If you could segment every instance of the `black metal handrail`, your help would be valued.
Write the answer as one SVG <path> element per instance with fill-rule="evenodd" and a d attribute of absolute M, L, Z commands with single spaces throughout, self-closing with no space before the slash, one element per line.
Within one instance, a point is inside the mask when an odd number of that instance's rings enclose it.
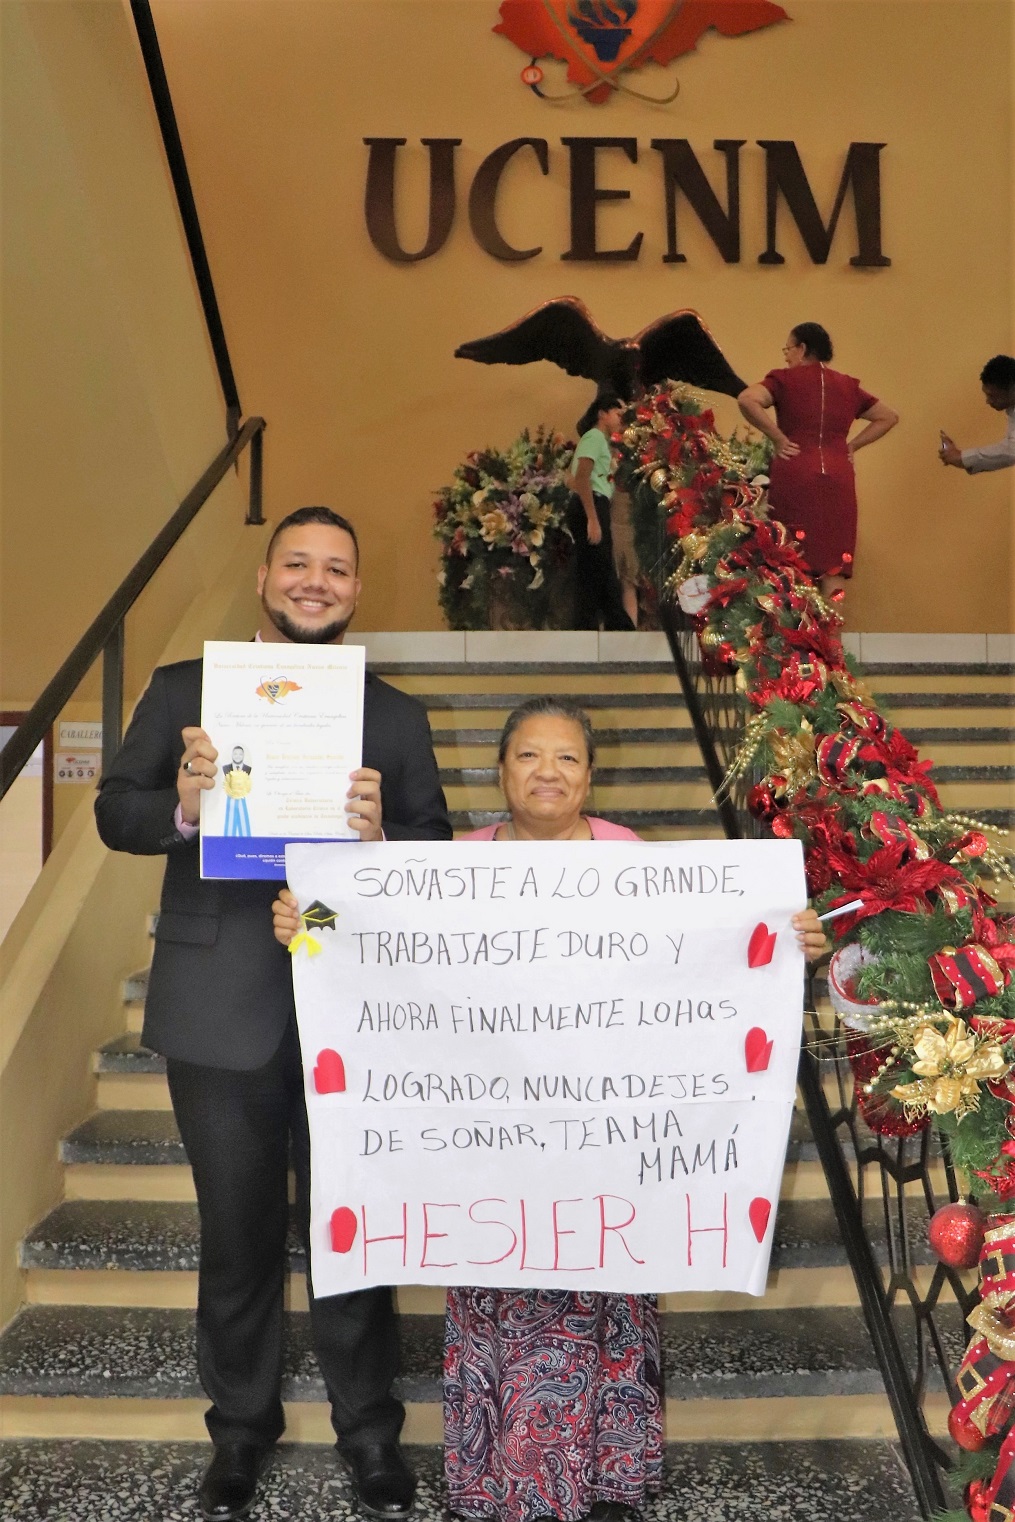
<path fill-rule="evenodd" d="M 948 1200 L 959 1197 L 953 1171 L 932 1133 L 902 1140 L 876 1136 L 865 1127 L 857 1108 L 845 1037 L 837 1016 L 832 1034 L 819 1027 L 812 996 L 808 1001 L 812 1026 L 801 1052 L 798 1080 L 813 1138 L 922 1517 L 930 1518 L 947 1505 L 942 1478 L 949 1459 L 929 1434 L 921 1405 L 928 1391 L 929 1365 L 936 1363 L 944 1391 L 952 1392 L 947 1340 L 938 1322 L 943 1292 L 948 1289 L 963 1318 L 975 1298 L 958 1274 L 938 1263 L 925 1290 L 918 1286 L 912 1247 L 937 1203 L 934 1167 L 944 1170 Z M 745 804 L 750 777 L 728 790 L 721 783 L 745 733 L 745 705 L 731 678 L 708 670 L 692 626 L 663 594 L 659 610 L 725 834 L 734 839 L 760 833 Z M 876 1177 L 884 1213 L 887 1284 L 869 1235 L 864 1211 L 866 1174 Z M 821 1072 L 830 1065 L 837 1081 L 840 1101 L 833 1112 L 826 1095 Z M 899 1334 L 902 1315 L 914 1331 L 913 1358 L 907 1361 Z M 907 1206 L 907 1186 L 914 1186 L 921 1210 Z"/>
<path fill-rule="evenodd" d="M 178 540 L 248 445 L 251 451 L 247 525 L 263 525 L 262 496 L 262 463 L 264 418 L 249 418 L 208 467 L 105 604 L 18 727 L 0 754 L 0 795 L 2 799 L 97 658 L 103 657 L 102 701 L 103 769 L 107 767 L 120 745 L 122 729 L 125 617 Z"/>
<path fill-rule="evenodd" d="M 183 147 L 149 0 L 131 0 L 131 9 L 180 214 L 226 407 L 227 434 L 231 439 L 238 431 L 242 410 Z"/>

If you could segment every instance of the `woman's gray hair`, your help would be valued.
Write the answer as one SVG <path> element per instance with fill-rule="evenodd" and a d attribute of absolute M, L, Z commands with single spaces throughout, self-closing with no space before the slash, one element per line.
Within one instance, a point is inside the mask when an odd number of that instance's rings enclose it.
<path fill-rule="evenodd" d="M 511 738 L 520 725 L 530 718 L 543 716 L 563 719 L 574 723 L 581 729 L 587 751 L 589 766 L 594 764 L 596 751 L 595 738 L 591 722 L 586 712 L 576 703 L 565 697 L 547 695 L 534 697 L 521 704 L 510 713 L 504 725 L 500 740 L 498 755 L 499 763 L 504 761 Z"/>

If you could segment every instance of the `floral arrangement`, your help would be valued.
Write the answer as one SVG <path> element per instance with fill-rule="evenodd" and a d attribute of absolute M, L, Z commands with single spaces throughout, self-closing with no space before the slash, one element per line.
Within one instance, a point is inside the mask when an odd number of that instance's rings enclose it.
<path fill-rule="evenodd" d="M 442 488 L 434 501 L 434 532 L 441 545 L 440 602 L 451 629 L 567 627 L 570 604 L 565 575 L 573 543 L 565 518 L 571 490 L 563 478 L 575 446 L 557 433 L 540 428 L 532 435 L 527 429 L 507 450 L 472 451 L 456 469 L 451 484 Z"/>
<path fill-rule="evenodd" d="M 873 1131 L 903 1136 L 937 1121 L 953 1160 L 989 1217 L 972 1204 L 947 1205 L 931 1222 L 931 1241 L 941 1260 L 957 1268 L 980 1264 L 982 1297 L 976 1331 L 956 1380 L 960 1395 L 949 1424 L 953 1437 L 970 1455 L 965 1517 L 1015 1516 L 1015 1210 L 1015 919 L 1002 912 L 987 886 L 1012 875 L 987 826 L 942 809 L 928 763 L 881 714 L 841 644 L 841 620 L 812 582 L 798 544 L 765 512 L 762 488 L 748 479 L 749 461 L 716 435 L 711 413 L 687 389 L 668 385 L 630 409 L 620 439 L 626 474 L 665 525 L 669 572 L 666 588 L 691 613 L 705 657 L 733 672 L 751 717 L 731 774 L 751 775 L 748 807 L 773 834 L 803 842 L 809 890 L 819 909 L 842 911 L 830 924 L 837 942 L 829 970 L 830 991 L 846 1028 L 859 1108 Z"/>

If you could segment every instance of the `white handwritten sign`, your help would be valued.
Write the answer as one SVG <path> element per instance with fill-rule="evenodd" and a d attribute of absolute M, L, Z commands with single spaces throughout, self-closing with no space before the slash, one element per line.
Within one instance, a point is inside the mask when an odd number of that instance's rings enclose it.
<path fill-rule="evenodd" d="M 292 961 L 312 1145 L 312 1274 L 317 1296 L 386 1282 L 584 1288 L 629 1292 L 721 1289 L 763 1294 L 794 1094 L 802 1015 L 802 959 L 789 920 L 806 903 L 801 848 L 793 842 L 418 843 L 291 846 L 286 851 L 287 874 L 309 928 Z"/>

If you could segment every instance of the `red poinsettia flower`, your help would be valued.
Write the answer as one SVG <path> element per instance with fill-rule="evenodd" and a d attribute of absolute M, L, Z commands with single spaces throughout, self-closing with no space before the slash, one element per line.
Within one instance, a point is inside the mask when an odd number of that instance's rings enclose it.
<path fill-rule="evenodd" d="M 930 896 L 944 884 L 965 884 L 965 880 L 955 868 L 932 857 L 925 859 L 907 859 L 908 851 L 905 842 L 897 841 L 879 848 L 864 863 L 835 848 L 828 853 L 829 864 L 845 890 L 832 901 L 833 908 L 857 896 L 863 900 L 863 907 L 841 920 L 841 931 L 849 931 L 863 919 L 887 910 L 902 912 L 920 912 L 930 908 Z"/>
<path fill-rule="evenodd" d="M 846 670 L 843 648 L 839 637 L 830 626 L 826 627 L 816 621 L 796 628 L 787 628 L 783 630 L 784 639 L 792 647 L 809 652 L 813 658 L 821 659 L 831 670 Z"/>

